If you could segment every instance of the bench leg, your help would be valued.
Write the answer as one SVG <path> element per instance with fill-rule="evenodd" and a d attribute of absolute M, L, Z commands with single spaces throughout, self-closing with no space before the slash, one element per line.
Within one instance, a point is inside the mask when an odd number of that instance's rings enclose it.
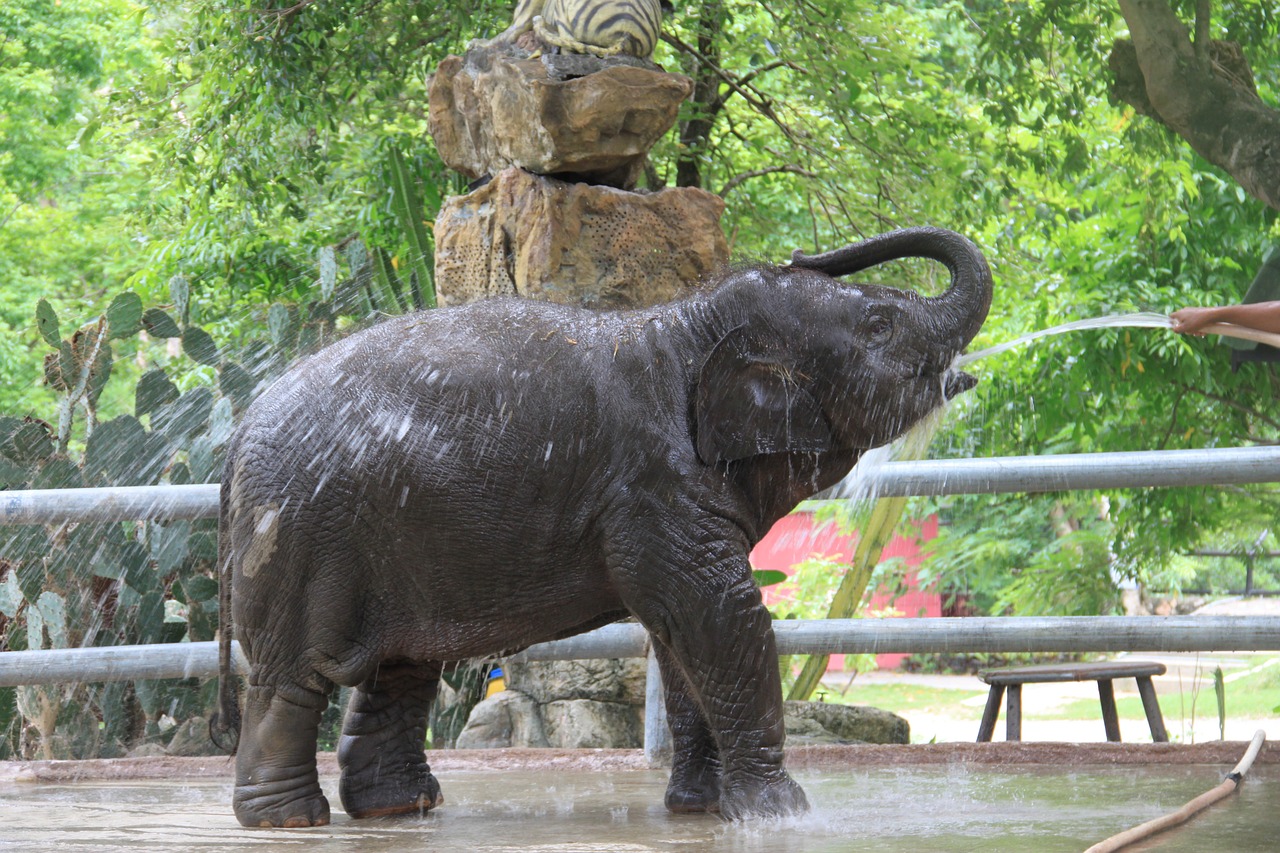
<path fill-rule="evenodd" d="M 977 739 L 978 742 L 988 742 L 992 740 L 995 724 L 999 714 L 1001 702 L 1005 688 L 1001 685 L 991 685 Z"/>
<path fill-rule="evenodd" d="M 1162 715 L 1152 681 L 1149 676 L 1135 678 L 1143 703 L 1144 709 L 1150 728 L 1153 742 L 1160 743 L 1168 742 L 1168 736 L 1163 721 Z"/>
<path fill-rule="evenodd" d="M 1112 680 L 1108 679 L 1098 679 L 1098 685 L 1099 695 L 1106 735 L 1108 742 L 1120 742 L 1121 738 Z"/>
<path fill-rule="evenodd" d="M 1013 684 L 1008 687 L 1006 718 L 1006 741 L 1013 742 L 1021 741 L 1021 684 Z"/>

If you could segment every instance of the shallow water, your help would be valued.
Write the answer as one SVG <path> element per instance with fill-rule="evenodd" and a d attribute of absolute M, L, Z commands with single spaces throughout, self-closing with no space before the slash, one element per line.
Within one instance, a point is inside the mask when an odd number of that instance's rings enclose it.
<path fill-rule="evenodd" d="M 1173 810 L 1220 782 L 1220 770 L 1211 766 L 1096 768 L 1063 772 L 1040 768 L 997 769 L 954 767 L 863 768 L 797 774 L 815 808 L 809 815 L 793 819 L 726 824 L 711 816 L 670 816 L 661 805 L 666 773 L 654 771 L 448 772 L 440 774 L 447 805 L 423 817 L 353 821 L 337 810 L 329 827 L 304 830 L 251 830 L 239 828 L 230 812 L 230 781 L 45 784 L 17 783 L 0 792 L 0 850 L 206 850 L 407 851 L 411 850 L 545 853 L 711 851 L 739 853 L 815 853 L 819 851 L 1029 851 L 1079 851 L 1118 831 Z M 1246 853 L 1275 850 L 1280 824 L 1280 767 L 1257 767 L 1238 793 L 1182 827 L 1135 848 L 1175 852 L 1217 849 Z M 337 803 L 331 780 L 325 792 Z"/>

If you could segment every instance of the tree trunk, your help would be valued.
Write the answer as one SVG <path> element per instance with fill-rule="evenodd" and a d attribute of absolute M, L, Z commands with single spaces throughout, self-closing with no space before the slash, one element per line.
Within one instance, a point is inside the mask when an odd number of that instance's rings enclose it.
<path fill-rule="evenodd" d="M 706 151 L 707 141 L 718 114 L 723 106 L 719 91 L 721 80 L 712 64 L 720 65 L 720 44 L 717 36 L 724 23 L 723 4 L 718 0 L 702 4 L 699 16 L 696 50 L 708 63 L 694 59 L 690 76 L 694 79 L 695 87 L 691 100 L 692 116 L 679 127 L 680 151 L 677 162 L 676 186 L 702 188 L 703 179 L 701 161 Z"/>
<path fill-rule="evenodd" d="M 1166 0 L 1119 0 L 1120 9 L 1129 27 L 1137 63 L 1145 93 L 1145 103 L 1117 79 L 1117 95 L 1143 113 L 1156 117 L 1190 144 L 1199 155 L 1230 173 L 1249 194 L 1280 211 L 1280 110 L 1267 106 L 1246 83 L 1215 70 L 1211 51 L 1202 51 L 1203 61 L 1198 60 L 1188 32 Z M 1124 67 L 1123 45 L 1118 42 L 1110 63 L 1120 79 Z"/>

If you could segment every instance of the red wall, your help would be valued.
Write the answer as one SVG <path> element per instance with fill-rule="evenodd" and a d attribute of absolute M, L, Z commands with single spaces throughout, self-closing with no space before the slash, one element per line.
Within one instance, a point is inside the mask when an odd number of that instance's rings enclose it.
<path fill-rule="evenodd" d="M 751 553 L 751 562 L 755 569 L 784 571 L 790 575 L 792 566 L 815 556 L 830 558 L 846 563 L 851 559 L 858 535 L 841 535 L 833 522 L 817 524 L 811 512 L 795 512 L 780 520 Z M 892 608 L 904 617 L 941 616 L 941 597 L 937 592 L 918 589 L 914 568 L 922 562 L 922 545 L 937 536 L 938 521 L 936 516 L 930 516 L 921 522 L 904 525 L 908 536 L 896 535 L 883 550 L 882 559 L 903 558 L 906 574 L 904 579 L 907 592 L 893 600 L 885 591 L 874 592 L 871 598 L 870 611 L 879 611 Z M 766 605 L 771 607 L 787 599 L 790 588 L 787 583 L 763 589 Z M 883 654 L 875 658 L 881 669 L 895 669 L 907 654 Z M 831 656 L 830 669 L 843 669 L 843 656 Z"/>

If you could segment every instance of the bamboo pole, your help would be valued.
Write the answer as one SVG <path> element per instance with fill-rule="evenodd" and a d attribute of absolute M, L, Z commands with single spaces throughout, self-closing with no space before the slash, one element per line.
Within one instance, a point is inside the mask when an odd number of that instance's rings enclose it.
<path fill-rule="evenodd" d="M 828 612 L 828 619 L 847 619 L 856 613 L 865 594 L 875 567 L 879 562 L 882 553 L 897 527 L 905 509 L 907 497 L 878 499 L 866 524 L 863 528 L 850 566 L 841 580 Z M 829 655 L 809 656 L 788 695 L 789 700 L 807 701 L 818 686 L 828 666 Z"/>

